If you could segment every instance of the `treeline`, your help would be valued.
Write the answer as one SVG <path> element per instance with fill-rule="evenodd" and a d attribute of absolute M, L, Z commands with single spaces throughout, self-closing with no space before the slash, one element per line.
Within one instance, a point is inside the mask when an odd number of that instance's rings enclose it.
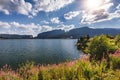
<path fill-rule="evenodd" d="M 33 39 L 33 36 L 31 35 L 24 35 L 12 34 L 0 34 L 0 39 Z"/>

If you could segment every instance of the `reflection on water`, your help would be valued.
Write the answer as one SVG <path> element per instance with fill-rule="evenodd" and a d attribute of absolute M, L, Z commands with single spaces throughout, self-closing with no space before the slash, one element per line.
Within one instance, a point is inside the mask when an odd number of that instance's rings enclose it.
<path fill-rule="evenodd" d="M 26 61 L 26 60 L 31 61 L 35 61 L 36 63 L 43 64 L 51 64 L 56 63 L 63 62 L 67 60 L 71 60 L 76 59 L 80 57 L 80 53 L 76 48 L 75 44 L 77 40 L 61 39 L 49 39 L 51 40 L 46 39 L 42 40 L 43 39 L 32 40 L 34 39 L 29 39 L 27 40 L 0 40 L 0 67 L 6 64 L 8 64 L 12 66 L 12 67 L 16 67 L 17 65 L 22 63 Z"/>

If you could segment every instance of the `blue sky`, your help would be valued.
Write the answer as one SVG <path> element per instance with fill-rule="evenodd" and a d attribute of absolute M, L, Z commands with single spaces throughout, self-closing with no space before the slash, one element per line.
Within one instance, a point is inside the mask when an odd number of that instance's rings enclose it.
<path fill-rule="evenodd" d="M 56 29 L 61 29 L 67 31 L 71 30 L 70 29 L 82 27 L 86 26 L 96 28 L 120 28 L 120 0 L 0 0 L 0 33 L 5 34 L 23 34 L 32 35 L 36 36 L 39 33 Z"/>

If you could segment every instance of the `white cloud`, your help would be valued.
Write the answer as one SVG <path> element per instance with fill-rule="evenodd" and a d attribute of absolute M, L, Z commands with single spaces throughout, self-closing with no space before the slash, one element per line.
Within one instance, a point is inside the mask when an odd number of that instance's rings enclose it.
<path fill-rule="evenodd" d="M 50 31 L 54 29 L 53 28 L 47 25 L 43 25 L 42 28 L 43 26 L 42 32 Z"/>
<path fill-rule="evenodd" d="M 30 2 L 26 2 L 23 0 L 17 0 L 12 2 L 17 6 L 16 11 L 21 14 L 25 15 L 29 15 L 31 13 L 32 9 L 32 4 L 28 3 Z"/>
<path fill-rule="evenodd" d="M 1 0 L 0 3 L 0 11 L 3 12 L 8 15 L 11 13 L 9 12 L 16 12 L 20 14 L 26 15 L 30 15 L 30 14 L 32 10 L 32 4 L 28 3 L 30 2 L 26 2 L 23 0 Z"/>
<path fill-rule="evenodd" d="M 56 18 L 52 18 L 51 21 L 52 23 L 56 23 L 56 24 L 60 23 L 60 21 L 58 17 L 54 17 Z"/>
<path fill-rule="evenodd" d="M 54 29 L 59 29 L 67 31 L 66 32 L 70 30 L 75 28 L 75 26 L 73 25 L 60 25 Z"/>
<path fill-rule="evenodd" d="M 0 33 L 4 33 L 3 32 L 7 34 L 23 34 L 36 36 L 38 33 L 42 31 L 42 26 L 38 25 L 33 24 L 35 23 L 25 24 L 21 24 L 17 22 L 13 22 L 7 23 L 9 22 L 1 22 L 0 20 Z"/>
<path fill-rule="evenodd" d="M 34 0 L 35 4 L 36 13 L 38 10 L 38 12 L 41 11 L 49 12 L 57 10 L 73 2 L 75 0 Z"/>
<path fill-rule="evenodd" d="M 41 10 L 42 11 L 48 12 L 55 11 L 62 8 L 67 5 L 73 2 L 75 0 L 33 0 L 35 4 L 31 4 L 30 2 L 26 2 L 25 0 L 0 0 L 0 12 L 2 12 L 6 14 L 7 15 L 8 15 L 12 12 L 17 12 L 17 13 L 25 15 L 29 17 L 30 18 L 34 18 L 32 17 L 37 15 L 37 12 L 38 14 Z"/>
<path fill-rule="evenodd" d="M 4 22 L 1 22 L 0 20 L 0 28 L 6 28 L 4 29 L 10 28 L 10 25 L 8 23 Z"/>
<path fill-rule="evenodd" d="M 6 0 L 2 0 L 0 1 L 0 12 L 2 12 L 5 13 L 6 15 L 9 15 L 10 14 L 8 10 L 8 6 L 7 5 L 8 5 Z M 5 4 L 6 3 L 6 4 Z M 5 5 L 6 5 L 6 6 Z"/>
<path fill-rule="evenodd" d="M 120 4 L 115 8 L 120 9 Z"/>
<path fill-rule="evenodd" d="M 90 24 L 98 22 L 100 22 L 113 19 L 114 18 L 118 17 L 118 13 L 116 16 L 116 12 L 114 13 L 109 13 L 109 11 L 110 7 L 114 5 L 111 1 L 112 0 L 103 0 L 103 1 L 102 5 L 92 10 L 85 10 L 84 9 L 82 18 L 81 23 L 84 24 Z"/>
<path fill-rule="evenodd" d="M 64 18 L 68 20 L 73 18 L 79 15 L 80 13 L 80 11 L 71 11 L 71 12 L 64 14 Z"/>
<path fill-rule="evenodd" d="M 13 22 L 7 23 L 9 22 L 4 22 L 0 21 L 0 35 L 1 33 L 8 34 L 17 34 L 26 35 L 30 35 L 37 36 L 37 34 L 48 31 L 59 29 L 63 30 L 68 31 L 76 27 L 73 25 L 60 25 L 56 27 L 53 28 L 53 27 L 46 25 L 40 26 L 42 25 L 37 24 L 37 25 L 33 23 L 27 24 L 21 24 L 17 22 Z"/>
<path fill-rule="evenodd" d="M 0 11 L 7 15 L 9 15 L 10 14 L 8 10 L 7 9 L 3 9 L 0 5 Z"/>
<path fill-rule="evenodd" d="M 45 24 L 49 24 L 49 22 L 45 20 L 42 20 L 44 21 L 40 21 Z"/>

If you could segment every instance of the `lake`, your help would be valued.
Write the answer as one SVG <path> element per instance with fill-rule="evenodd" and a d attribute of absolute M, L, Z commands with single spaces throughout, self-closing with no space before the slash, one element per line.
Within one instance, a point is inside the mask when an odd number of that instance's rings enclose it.
<path fill-rule="evenodd" d="M 10 39 L 6 40 L 0 40 L 0 67 L 1 67 L 6 64 L 10 65 L 13 69 L 14 68 L 18 67 L 18 65 L 27 61 L 34 61 L 35 63 L 42 64 L 52 64 L 56 63 L 56 64 L 67 61 L 72 60 L 74 60 L 80 58 L 80 57 L 82 53 L 83 52 L 78 51 L 75 45 L 77 40 L 75 39 Z"/>

